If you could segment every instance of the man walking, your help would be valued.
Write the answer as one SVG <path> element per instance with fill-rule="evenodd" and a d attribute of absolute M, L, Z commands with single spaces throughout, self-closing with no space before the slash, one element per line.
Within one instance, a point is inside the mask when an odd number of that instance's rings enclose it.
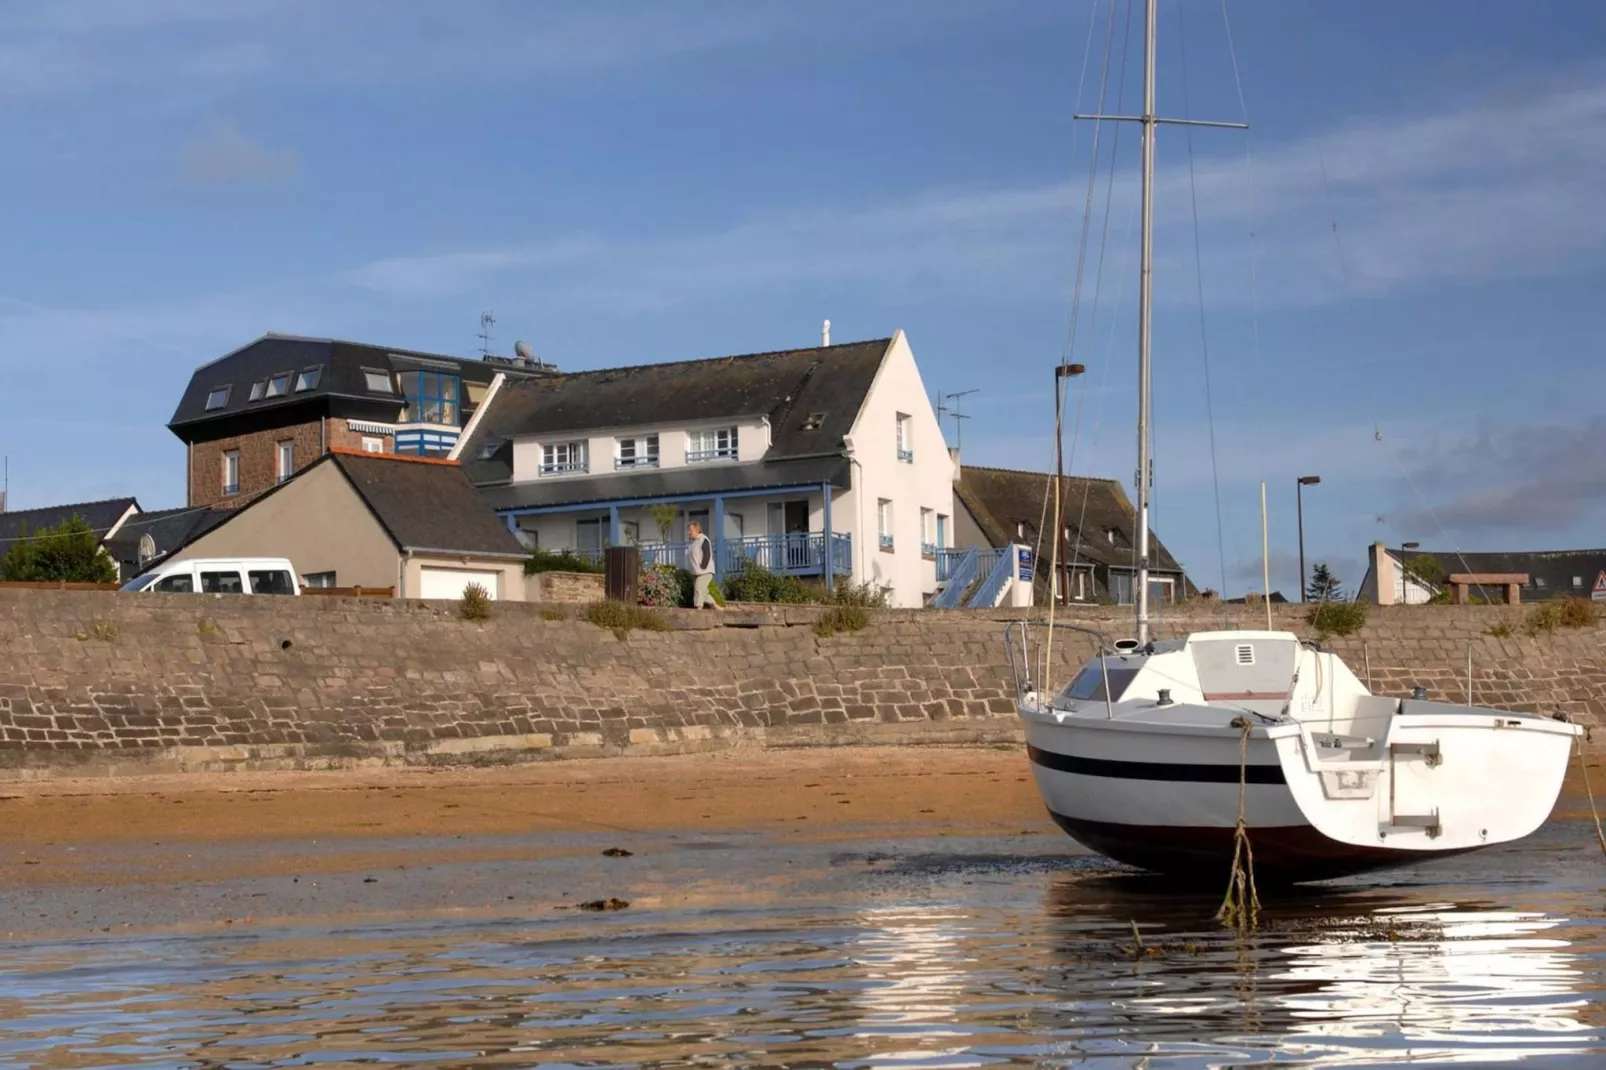
<path fill-rule="evenodd" d="M 709 592 L 714 571 L 712 543 L 703 532 L 700 524 L 693 522 L 688 525 L 688 536 L 687 557 L 690 570 L 694 576 L 693 608 L 700 609 L 707 605 L 711 607 L 715 606 Z"/>

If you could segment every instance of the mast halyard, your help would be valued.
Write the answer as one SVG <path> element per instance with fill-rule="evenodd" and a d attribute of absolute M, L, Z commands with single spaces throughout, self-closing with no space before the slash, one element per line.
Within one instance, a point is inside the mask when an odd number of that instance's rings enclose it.
<path fill-rule="evenodd" d="M 1144 47 L 1144 101 L 1141 115 L 1075 115 L 1077 119 L 1140 122 L 1142 133 L 1141 183 L 1141 224 L 1139 320 L 1138 444 L 1136 541 L 1137 563 L 1135 599 L 1136 612 L 1136 640 L 1141 647 L 1149 642 L 1149 602 L 1150 500 L 1152 488 L 1151 426 L 1151 361 L 1153 190 L 1156 127 L 1161 124 L 1240 129 L 1248 129 L 1247 123 L 1161 118 L 1156 115 L 1156 46 L 1157 0 L 1146 0 Z"/>

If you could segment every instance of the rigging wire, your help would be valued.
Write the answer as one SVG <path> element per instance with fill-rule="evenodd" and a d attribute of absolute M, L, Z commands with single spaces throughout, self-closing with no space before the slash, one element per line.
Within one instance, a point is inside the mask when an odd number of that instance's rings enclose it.
<path fill-rule="evenodd" d="M 1209 444 L 1212 473 L 1220 575 L 1220 591 L 1225 592 L 1227 579 L 1225 557 L 1224 530 L 1220 478 L 1213 410 L 1213 397 L 1210 366 L 1210 351 L 1206 326 L 1205 298 L 1203 282 L 1202 249 L 1197 198 L 1196 170 L 1191 127 L 1185 126 L 1196 277 L 1196 291 L 1199 309 L 1199 324 Z M 1185 27 L 1182 0 L 1176 0 L 1179 48 L 1181 57 L 1181 85 L 1185 118 L 1191 118 Z"/>

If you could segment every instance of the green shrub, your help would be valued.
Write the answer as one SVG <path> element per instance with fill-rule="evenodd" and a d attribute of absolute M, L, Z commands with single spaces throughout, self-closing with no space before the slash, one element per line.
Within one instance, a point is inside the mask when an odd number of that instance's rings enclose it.
<path fill-rule="evenodd" d="M 462 619 L 472 621 L 483 621 L 491 616 L 491 600 L 487 588 L 477 583 L 470 583 L 465 587 L 458 606 L 458 614 Z"/>
<path fill-rule="evenodd" d="M 671 631 L 672 627 L 664 616 L 653 608 L 627 604 L 611 600 L 589 603 L 582 614 L 584 620 L 599 627 L 612 631 L 616 638 L 624 640 L 632 630 L 657 631 Z"/>
<path fill-rule="evenodd" d="M 524 571 L 527 576 L 544 572 L 564 572 L 594 574 L 601 574 L 605 572 L 605 566 L 580 557 L 568 550 L 556 551 L 537 549 L 532 550 L 524 565 Z"/>
<path fill-rule="evenodd" d="M 1554 631 L 1559 628 L 1580 628 L 1593 626 L 1599 618 L 1599 612 L 1592 601 L 1573 597 L 1568 597 L 1540 603 L 1529 612 L 1525 623 L 1529 634 Z"/>
<path fill-rule="evenodd" d="M 725 583 L 725 593 L 731 601 L 761 603 L 806 604 L 821 601 L 819 590 L 796 577 L 779 575 L 753 562 L 744 562 L 741 568 L 727 576 Z"/>
<path fill-rule="evenodd" d="M 1485 629 L 1485 634 L 1492 637 L 1505 638 L 1512 636 L 1512 629 L 1507 623 L 1500 623 Z"/>
<path fill-rule="evenodd" d="M 19 539 L 12 541 L 8 547 L 0 547 L 0 580 L 41 582 L 51 581 L 95 583 L 114 583 L 119 578 L 116 563 L 101 548 L 100 536 L 81 518 L 75 515 L 56 526 L 30 533 L 24 528 Z"/>
<path fill-rule="evenodd" d="M 664 566 L 672 572 L 677 588 L 678 605 L 682 607 L 691 607 L 693 603 L 695 582 L 695 575 L 688 569 L 676 566 Z M 711 578 L 709 588 L 709 594 L 716 606 L 723 606 L 726 602 L 726 597 L 719 579 Z"/>
<path fill-rule="evenodd" d="M 827 601 L 833 605 L 869 608 L 886 608 L 888 604 L 888 591 L 867 581 L 857 584 L 846 581 L 836 584 Z"/>
<path fill-rule="evenodd" d="M 669 607 L 682 605 L 682 590 L 672 566 L 658 566 L 642 570 L 638 578 L 638 600 L 641 605 L 652 607 Z"/>
<path fill-rule="evenodd" d="M 863 605 L 843 604 L 834 604 L 827 608 L 814 625 L 814 633 L 821 638 L 828 638 L 839 633 L 848 632 L 856 632 L 866 627 L 869 621 L 869 611 Z"/>
<path fill-rule="evenodd" d="M 569 614 L 562 608 L 554 606 L 541 609 L 540 615 L 543 620 L 548 621 L 563 621 L 569 619 Z"/>
<path fill-rule="evenodd" d="M 1308 612 L 1307 620 L 1320 635 L 1347 636 L 1357 633 L 1365 626 L 1367 615 L 1365 603 L 1359 602 L 1320 603 Z"/>

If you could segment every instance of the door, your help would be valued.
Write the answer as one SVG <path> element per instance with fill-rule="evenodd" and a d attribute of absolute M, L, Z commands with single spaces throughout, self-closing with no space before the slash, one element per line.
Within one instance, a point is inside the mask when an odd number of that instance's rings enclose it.
<path fill-rule="evenodd" d="M 806 571 L 811 565 L 809 532 L 810 514 L 809 502 L 805 499 L 773 503 L 769 507 L 769 530 L 772 540 L 780 544 L 774 554 L 776 571 Z M 773 539 L 778 534 L 781 539 Z"/>
<path fill-rule="evenodd" d="M 485 589 L 492 600 L 499 598 L 500 573 L 472 570 L 425 567 L 420 570 L 420 583 L 417 597 L 425 599 L 454 600 L 461 599 L 465 588 L 470 584 L 478 584 Z"/>

